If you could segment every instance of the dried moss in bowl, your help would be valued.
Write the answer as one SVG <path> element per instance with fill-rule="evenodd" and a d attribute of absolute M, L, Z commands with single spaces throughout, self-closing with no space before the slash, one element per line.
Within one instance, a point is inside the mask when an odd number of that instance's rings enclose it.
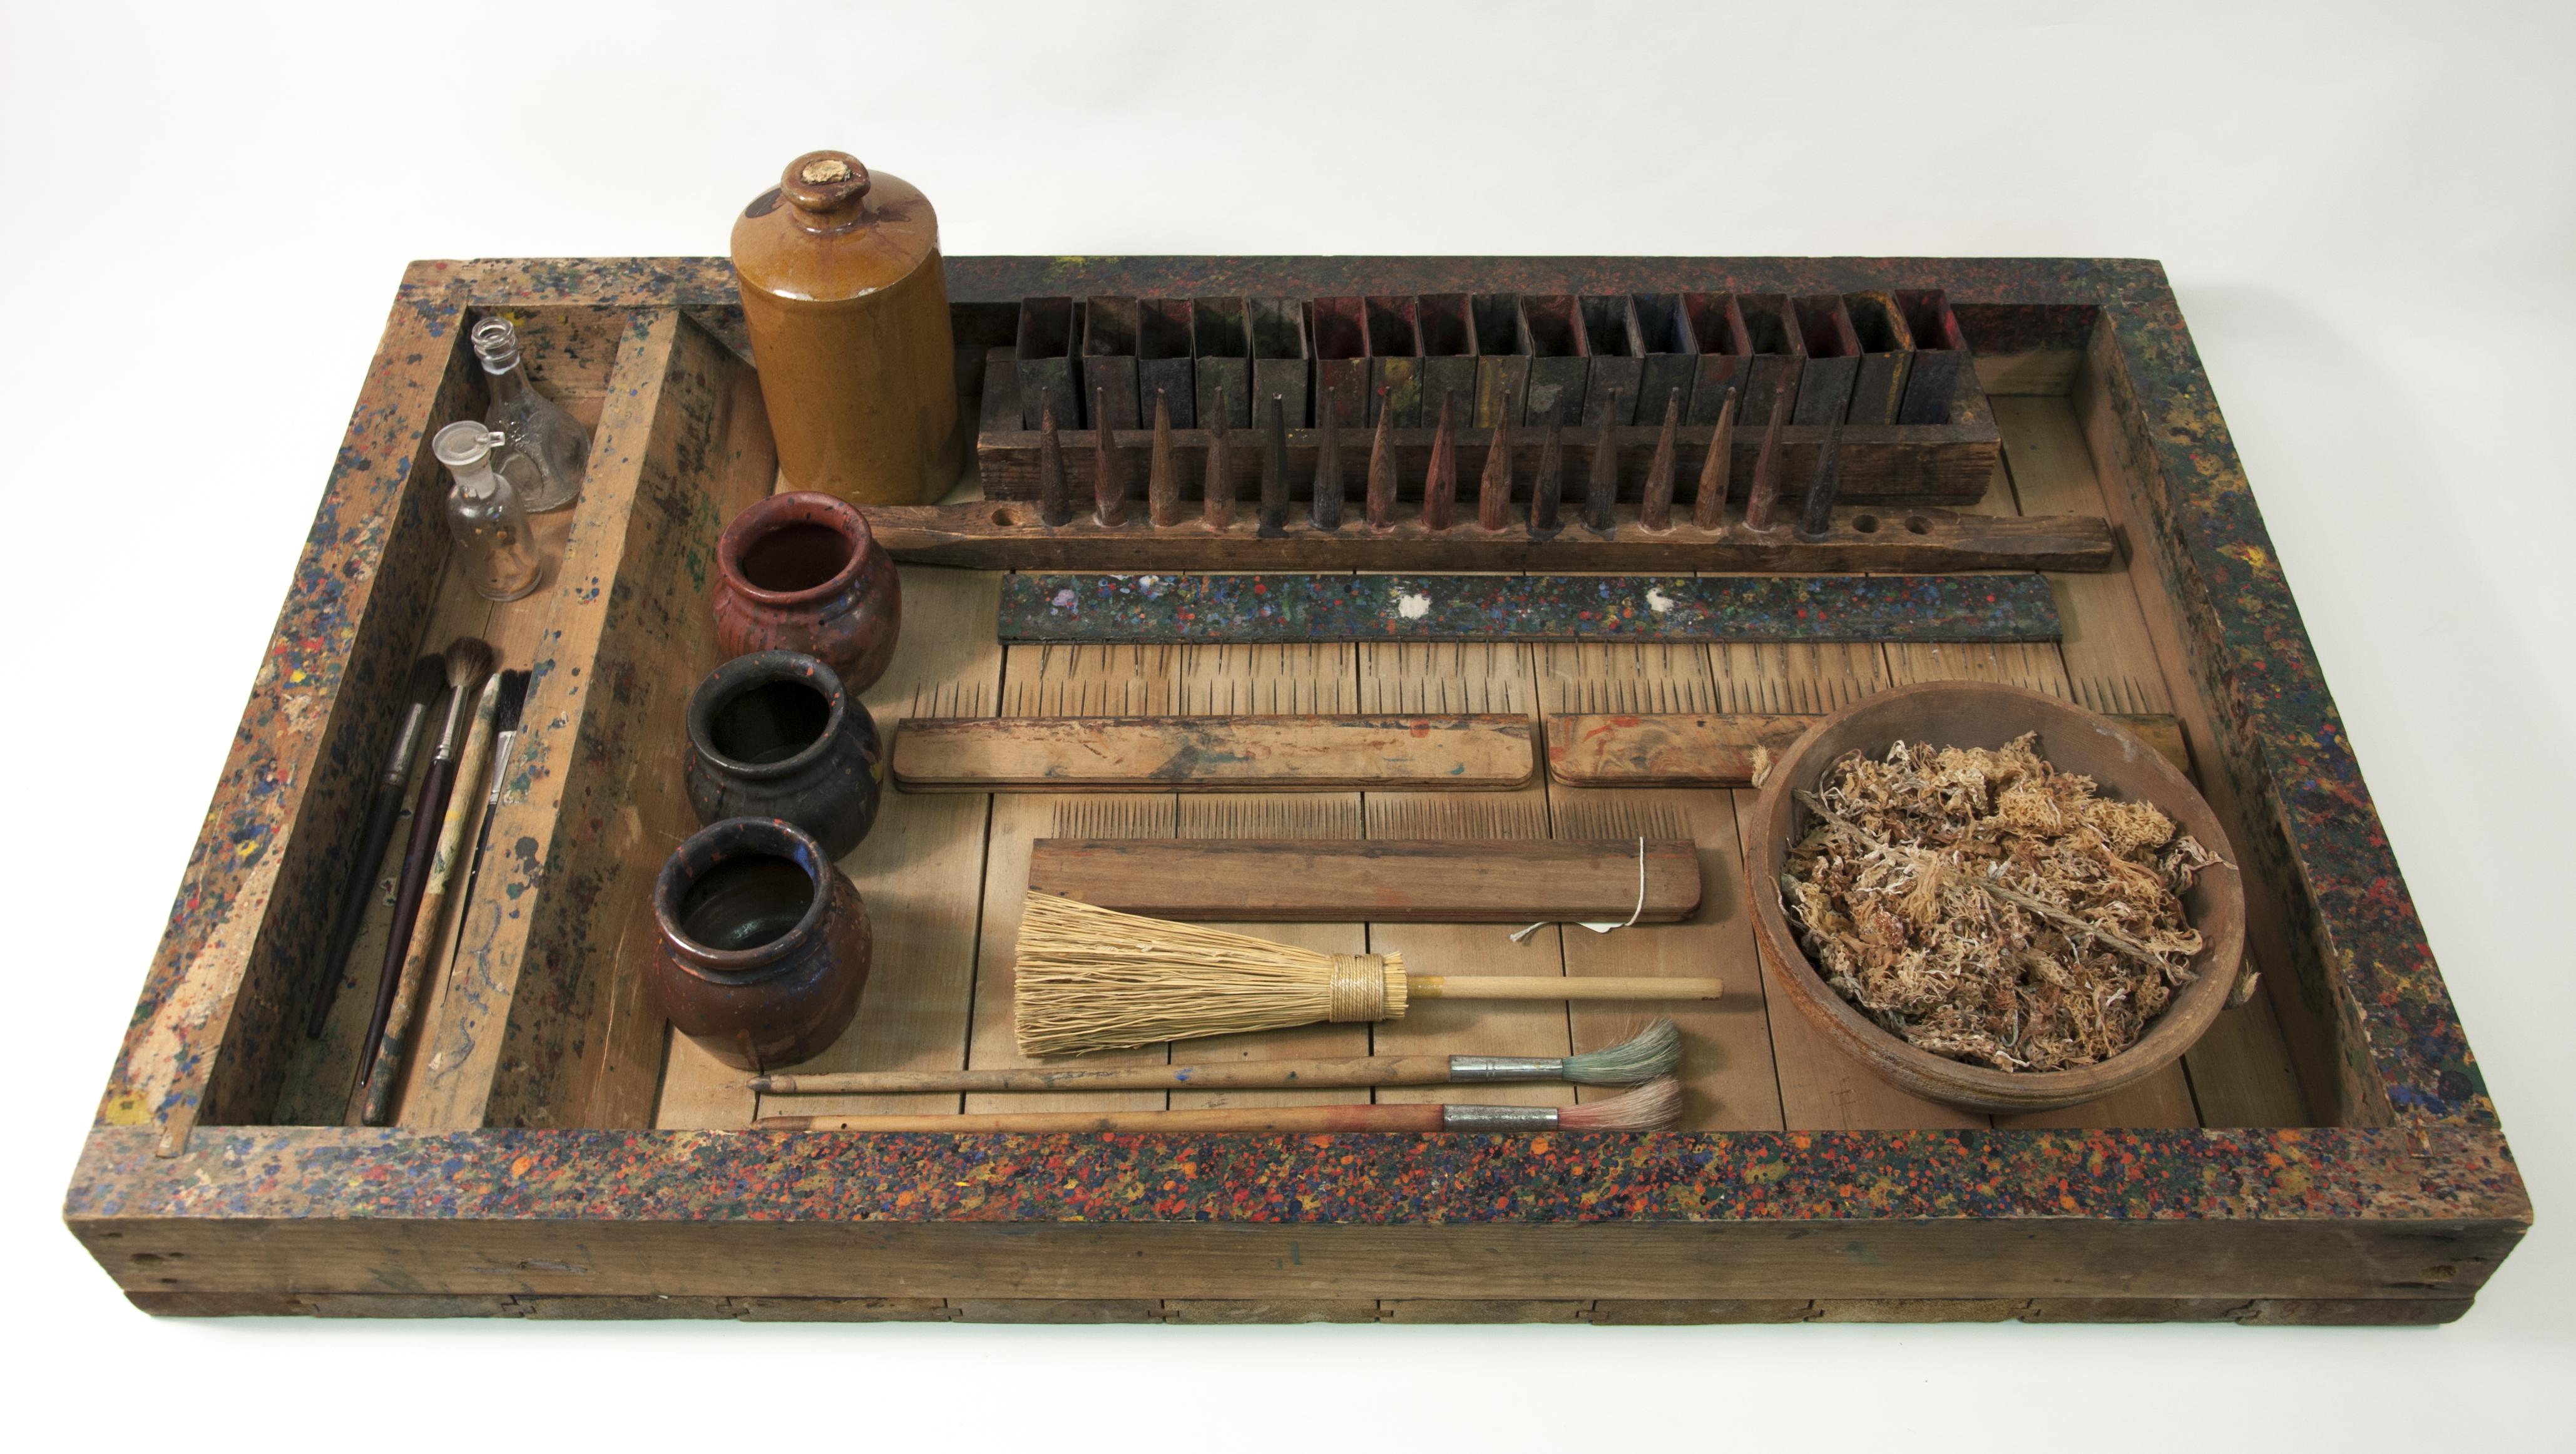
<path fill-rule="evenodd" d="M 1790 850 L 1780 880 L 1785 909 L 1827 984 L 1886 1029 L 1929 1053 L 2007 1071 L 2054 1071 L 2099 1064 L 2133 1045 L 2192 974 L 2190 962 L 2203 946 L 2181 903 L 2197 872 L 2219 860 L 2152 804 L 2098 797 L 2092 778 L 2060 772 L 2036 754 L 2036 734 L 2024 734 L 1997 751 L 1896 743 L 1880 761 L 1850 752 L 1827 769 L 1820 791 L 1797 795 L 1819 822 Z"/>

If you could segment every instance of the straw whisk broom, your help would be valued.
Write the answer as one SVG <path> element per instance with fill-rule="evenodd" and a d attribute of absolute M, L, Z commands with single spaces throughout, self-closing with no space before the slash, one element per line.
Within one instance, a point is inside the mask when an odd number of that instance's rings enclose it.
<path fill-rule="evenodd" d="M 745 1088 L 757 1094 L 1050 1093 L 1096 1091 L 1294 1089 L 1553 1081 L 1592 1086 L 1628 1086 L 1670 1074 L 1681 1058 L 1682 1037 L 1671 1019 L 1659 1017 L 1619 1045 L 1561 1057 L 1418 1055 L 1275 1059 L 1201 1064 L 1052 1067 L 935 1071 L 888 1071 L 758 1075 L 745 1080 Z"/>
<path fill-rule="evenodd" d="M 1575 1131 L 1635 1132 L 1666 1128 L 1678 1119 L 1682 1098 L 1678 1082 L 1666 1075 L 1617 1096 L 1569 1107 L 1444 1104 L 1357 1104 L 1083 1112 L 1006 1112 L 916 1115 L 830 1115 L 763 1118 L 753 1122 L 753 1130 L 973 1133 L 1125 1132 L 1140 1133 L 1520 1132 Z"/>
<path fill-rule="evenodd" d="M 1086 1052 L 1174 1040 L 1284 1028 L 1318 1022 L 1382 1021 L 1402 1017 L 1412 1001 L 1438 998 L 1492 1000 L 1706 1000 L 1720 997 L 1722 981 L 1709 978 L 1526 976 L 1468 977 L 1406 974 L 1401 955 L 1337 955 L 1208 928 L 1121 913 L 1033 891 L 1027 895 L 1018 943 L 1015 996 L 1018 1046 L 1028 1056 Z"/>

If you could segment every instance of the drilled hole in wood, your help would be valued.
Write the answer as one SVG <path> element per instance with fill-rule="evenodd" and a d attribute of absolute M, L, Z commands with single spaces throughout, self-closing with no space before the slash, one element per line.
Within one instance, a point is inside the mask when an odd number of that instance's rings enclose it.
<path fill-rule="evenodd" d="M 1863 514 L 1854 517 L 1851 523 L 1854 530 L 1859 533 L 1875 533 L 1880 525 L 1875 515 Z"/>
<path fill-rule="evenodd" d="M 996 526 L 1005 527 L 1013 527 L 1021 523 L 1019 517 L 1008 508 L 996 508 L 991 515 L 991 523 Z"/>
<path fill-rule="evenodd" d="M 1920 535 L 1929 533 L 1929 521 L 1924 517 L 1917 515 L 1906 518 L 1905 527 L 1908 532 Z"/>
<path fill-rule="evenodd" d="M 166 1261 L 162 1255 L 145 1252 L 132 1255 L 131 1260 L 135 1265 L 148 1266 L 158 1265 Z"/>

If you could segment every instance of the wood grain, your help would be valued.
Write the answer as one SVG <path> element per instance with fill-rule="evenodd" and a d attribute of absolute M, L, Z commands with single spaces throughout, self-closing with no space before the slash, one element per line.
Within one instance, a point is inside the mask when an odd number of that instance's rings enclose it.
<path fill-rule="evenodd" d="M 1398 787 L 1432 790 L 1488 790 L 1520 786 L 1535 772 L 1531 727 L 1525 716 L 1348 716 L 922 719 L 909 723 L 896 738 L 890 759 L 896 781 L 906 792 L 999 791 L 1135 791 L 1156 788 L 1192 792 L 1306 791 Z"/>
<path fill-rule="evenodd" d="M 1317 840 L 1178 840 L 1046 839 L 1033 844 L 1029 887 L 1120 911 L 1168 919 L 1254 918 L 1304 922 L 1526 923 L 1535 920 L 1602 920 L 1668 923 L 1689 916 L 1701 897 L 1697 850 L 1685 839 L 1558 841 L 1372 840 L 1356 844 Z M 1639 909 L 1641 852 L 1643 860 L 1643 907 Z"/>
<path fill-rule="evenodd" d="M 1557 783 L 1593 787 L 1759 787 L 1770 765 L 1821 717 L 1800 715 L 1692 713 L 1578 713 L 1552 716 L 1546 721 L 1548 770 Z M 2139 736 L 2182 771 L 2189 771 L 2188 751 L 2179 722 L 2169 715 L 2105 714 Z"/>

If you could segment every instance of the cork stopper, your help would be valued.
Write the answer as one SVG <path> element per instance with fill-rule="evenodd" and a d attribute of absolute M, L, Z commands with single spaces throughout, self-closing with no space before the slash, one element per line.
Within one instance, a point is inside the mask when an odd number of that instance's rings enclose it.
<path fill-rule="evenodd" d="M 858 159 L 847 153 L 827 150 L 807 153 L 791 162 L 783 174 L 780 191 L 784 199 L 794 209 L 830 226 L 852 221 L 872 183 L 868 173 Z"/>

